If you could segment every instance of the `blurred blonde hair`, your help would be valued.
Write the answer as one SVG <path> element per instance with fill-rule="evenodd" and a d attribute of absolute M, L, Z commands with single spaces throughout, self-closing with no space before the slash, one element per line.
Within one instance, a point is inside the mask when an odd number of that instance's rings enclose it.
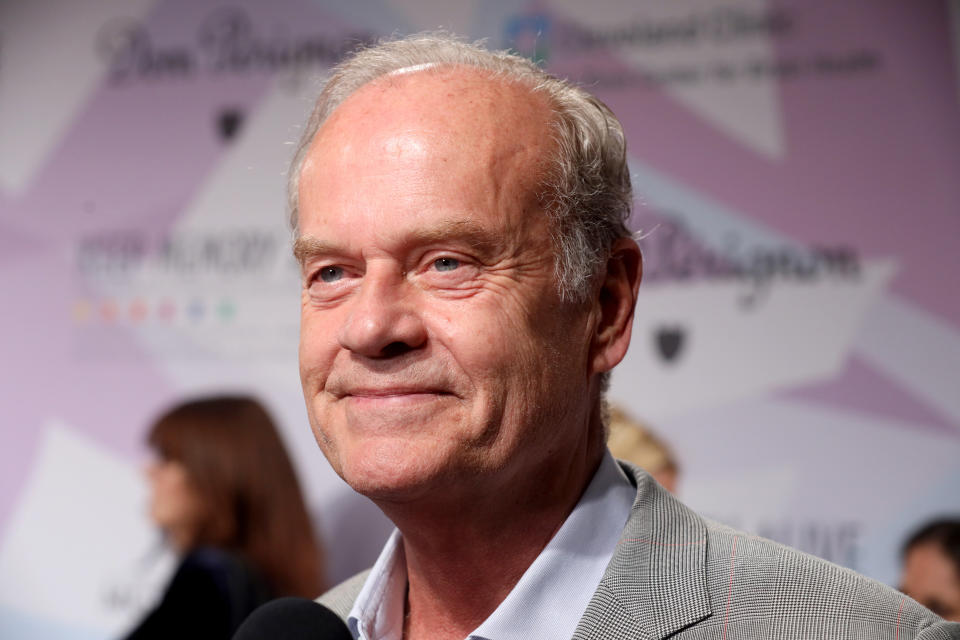
<path fill-rule="evenodd" d="M 609 428 L 608 447 L 615 458 L 634 463 L 644 469 L 671 492 L 675 492 L 676 478 L 679 473 L 679 466 L 672 451 L 666 443 L 658 437 L 644 424 L 632 418 L 622 409 L 612 405 L 609 410 Z"/>

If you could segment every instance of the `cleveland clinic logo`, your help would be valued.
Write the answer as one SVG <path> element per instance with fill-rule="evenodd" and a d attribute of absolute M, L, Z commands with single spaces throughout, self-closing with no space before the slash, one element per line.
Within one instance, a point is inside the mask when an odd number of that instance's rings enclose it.
<path fill-rule="evenodd" d="M 796 21 L 791 13 L 782 8 L 721 6 L 716 6 L 700 10 L 680 12 L 666 10 L 662 12 L 642 13 L 633 17 L 623 16 L 613 19 L 606 25 L 590 26 L 563 19 L 555 20 L 543 13 L 528 13 L 509 17 L 504 24 L 503 33 L 504 45 L 538 63 L 546 63 L 552 53 L 582 54 L 595 51 L 613 51 L 625 49 L 638 49 L 647 50 L 691 47 L 704 42 L 722 44 L 740 41 L 782 37 L 793 31 Z"/>

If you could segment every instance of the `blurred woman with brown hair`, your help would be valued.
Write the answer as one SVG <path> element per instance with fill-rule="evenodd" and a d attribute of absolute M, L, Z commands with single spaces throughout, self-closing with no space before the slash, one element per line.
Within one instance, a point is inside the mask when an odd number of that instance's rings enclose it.
<path fill-rule="evenodd" d="M 186 402 L 165 413 L 153 426 L 147 438 L 158 459 L 147 470 L 152 489 L 151 516 L 169 543 L 181 556 L 181 562 L 159 605 L 128 635 L 128 640 L 174 637 L 230 638 L 236 628 L 253 609 L 275 596 L 294 595 L 313 598 L 322 592 L 322 560 L 295 473 L 272 420 L 259 402 L 247 397 L 217 397 Z"/>

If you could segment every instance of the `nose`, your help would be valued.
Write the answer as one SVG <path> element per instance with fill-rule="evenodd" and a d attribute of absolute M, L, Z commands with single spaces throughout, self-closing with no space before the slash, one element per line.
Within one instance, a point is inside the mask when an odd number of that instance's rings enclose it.
<path fill-rule="evenodd" d="M 355 354 L 370 358 L 381 359 L 395 357 L 424 346 L 427 336 L 417 296 L 401 273 L 384 273 L 376 274 L 368 270 L 360 287 L 350 302 L 351 309 L 339 331 L 338 338 L 340 345 Z"/>

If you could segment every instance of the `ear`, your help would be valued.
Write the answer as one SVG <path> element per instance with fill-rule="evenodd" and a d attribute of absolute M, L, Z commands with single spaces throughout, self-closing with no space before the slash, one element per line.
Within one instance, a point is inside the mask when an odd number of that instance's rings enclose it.
<path fill-rule="evenodd" d="M 634 312 L 638 288 L 642 277 L 642 255 L 636 242 L 631 238 L 621 238 L 614 244 L 594 303 L 598 318 L 591 348 L 591 373 L 602 373 L 610 370 L 622 360 L 626 353 L 631 337 Z"/>

